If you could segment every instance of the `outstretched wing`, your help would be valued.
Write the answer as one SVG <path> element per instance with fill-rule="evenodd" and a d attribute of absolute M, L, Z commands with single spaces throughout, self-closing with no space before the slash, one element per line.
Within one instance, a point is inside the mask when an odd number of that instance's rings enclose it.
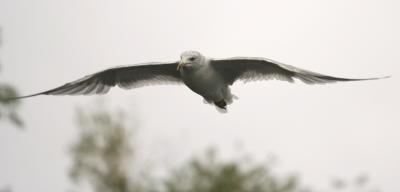
<path fill-rule="evenodd" d="M 220 73 L 228 84 L 232 85 L 236 80 L 250 81 L 263 80 L 267 80 L 271 79 L 282 80 L 290 82 L 294 82 L 294 78 L 298 79 L 307 84 L 322 84 L 335 82 L 340 81 L 354 81 L 367 80 L 380 79 L 378 78 L 356 79 L 341 78 L 325 75 L 305 70 L 281 63 L 267 59 L 261 58 L 231 58 L 227 59 L 213 59 L 209 61 L 213 68 Z"/>
<path fill-rule="evenodd" d="M 153 84 L 176 83 L 182 82 L 181 80 L 180 73 L 176 70 L 178 62 L 172 63 L 149 63 L 130 66 L 124 66 L 112 68 L 96 73 L 66 84 L 62 86 L 46 91 L 31 95 L 16 98 L 16 99 L 30 97 L 38 95 L 81 95 L 104 94 L 108 92 L 111 87 L 118 86 L 125 89 L 140 87 Z"/>

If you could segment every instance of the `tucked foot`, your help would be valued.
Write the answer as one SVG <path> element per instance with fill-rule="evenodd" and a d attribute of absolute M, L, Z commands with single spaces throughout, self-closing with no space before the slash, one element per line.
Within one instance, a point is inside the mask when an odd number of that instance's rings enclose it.
<path fill-rule="evenodd" d="M 218 101 L 214 101 L 214 103 L 218 108 L 226 110 L 226 108 L 227 104 L 225 100 L 222 100 Z"/>

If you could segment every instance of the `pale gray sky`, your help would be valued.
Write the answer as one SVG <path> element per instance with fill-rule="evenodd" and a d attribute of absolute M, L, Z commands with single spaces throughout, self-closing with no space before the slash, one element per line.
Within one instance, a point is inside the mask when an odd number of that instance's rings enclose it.
<path fill-rule="evenodd" d="M 22 132 L 2 122 L 0 132 L 0 186 L 9 185 L 16 191 L 64 191 L 71 187 L 66 174 L 69 163 L 68 148 L 77 134 L 74 122 L 74 108 L 79 105 L 93 104 L 99 97 L 109 100 L 113 106 L 122 106 L 140 121 L 141 154 L 152 161 L 156 168 L 169 166 L 211 145 L 216 145 L 224 156 L 232 156 L 235 143 L 241 142 L 249 154 L 259 159 L 270 153 L 276 154 L 281 160 L 281 169 L 300 172 L 304 182 L 318 186 L 325 186 L 332 177 L 340 176 L 350 178 L 360 173 L 368 173 L 375 185 L 386 192 L 400 192 L 400 140 L 399 64 L 400 36 L 400 0 L 301 0 L 269 1 L 207 0 L 199 1 L 177 0 L 172 1 L 154 0 L 138 1 L 76 0 L 61 1 L 47 0 L 0 0 L 0 23 L 3 39 L 0 56 L 2 66 L 1 79 L 16 85 L 22 94 L 28 94 L 54 87 L 102 69 L 118 65 L 154 61 L 177 61 L 181 52 L 188 49 L 197 50 L 210 57 L 251 56 L 262 56 L 299 67 L 331 75 L 356 78 L 392 75 L 392 78 L 378 81 L 341 83 L 321 86 L 312 86 L 273 81 L 234 85 L 232 92 L 241 98 L 231 105 L 228 114 L 220 114 L 213 107 L 203 104 L 201 97 L 193 93 L 183 86 L 165 86 L 149 87 L 128 91 L 114 90 L 106 96 L 80 97 L 57 97 L 45 96 L 24 100 L 21 110 L 21 114 L 28 127 Z"/>

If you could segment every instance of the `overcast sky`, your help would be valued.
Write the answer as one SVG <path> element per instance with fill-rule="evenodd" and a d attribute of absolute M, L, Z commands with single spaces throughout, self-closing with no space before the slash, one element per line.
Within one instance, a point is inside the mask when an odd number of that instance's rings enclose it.
<path fill-rule="evenodd" d="M 232 87 L 233 93 L 241 98 L 229 106 L 229 114 L 220 114 L 211 106 L 203 104 L 202 98 L 183 86 L 156 86 L 127 91 L 115 89 L 105 96 L 77 97 L 62 97 L 42 96 L 24 100 L 20 112 L 27 126 L 23 132 L 5 123 L 0 123 L 0 186 L 10 185 L 16 191 L 64 191 L 71 188 L 66 172 L 70 163 L 67 150 L 78 134 L 74 121 L 76 107 L 94 105 L 99 98 L 109 101 L 112 106 L 125 108 L 131 117 L 139 122 L 140 153 L 157 168 L 169 166 L 210 146 L 217 146 L 224 157 L 234 156 L 234 147 L 239 143 L 253 158 L 262 159 L 268 154 L 275 154 L 280 160 L 279 166 L 286 171 L 298 172 L 306 184 L 324 187 L 332 177 L 351 178 L 363 172 L 370 176 L 374 185 L 386 192 L 400 192 L 400 121 L 399 83 L 400 61 L 400 1 L 392 0 L 279 0 L 246 1 L 230 0 L 207 0 L 199 1 L 177 0 L 170 1 L 158 0 L 134 1 L 83 0 L 0 0 L 0 23 L 3 41 L 0 48 L 1 80 L 11 83 L 17 87 L 21 94 L 29 94 L 55 87 L 88 74 L 113 66 L 153 61 L 176 61 L 183 50 L 197 50 L 210 57 L 251 56 L 261 56 L 317 72 L 343 77 L 356 78 L 392 75 L 390 79 L 375 81 L 341 83 L 319 86 L 273 81 L 243 84 L 239 83 Z"/>

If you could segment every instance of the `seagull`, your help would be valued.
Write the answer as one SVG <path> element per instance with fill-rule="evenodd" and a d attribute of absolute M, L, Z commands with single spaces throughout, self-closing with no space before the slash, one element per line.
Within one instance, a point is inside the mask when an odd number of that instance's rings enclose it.
<path fill-rule="evenodd" d="M 388 77 L 372 78 L 354 79 L 335 77 L 313 72 L 264 58 L 254 57 L 236 57 L 221 59 L 208 58 L 196 51 L 185 51 L 180 56 L 180 61 L 172 62 L 155 62 L 110 68 L 87 76 L 47 91 L 25 96 L 14 98 L 15 99 L 26 98 L 41 95 L 83 95 L 104 94 L 108 92 L 111 87 L 117 86 L 124 89 L 129 89 L 158 84 L 173 83 L 177 83 L 185 85 L 194 92 L 203 97 L 204 101 L 209 104 L 215 105 L 217 109 L 222 112 L 226 112 L 228 104 L 232 103 L 233 99 L 238 98 L 231 93 L 230 86 L 239 80 L 245 81 L 270 80 L 270 79 L 281 80 L 293 83 L 295 78 L 307 84 L 323 84 L 344 81 L 374 80 Z"/>

